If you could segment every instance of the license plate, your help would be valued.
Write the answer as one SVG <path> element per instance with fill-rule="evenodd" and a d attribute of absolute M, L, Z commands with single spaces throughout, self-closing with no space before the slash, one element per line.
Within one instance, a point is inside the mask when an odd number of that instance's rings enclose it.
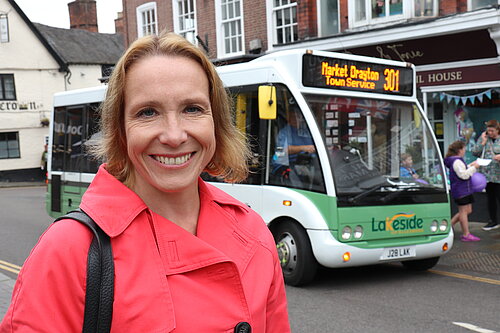
<path fill-rule="evenodd" d="M 416 255 L 416 250 L 415 246 L 404 246 L 406 247 L 401 247 L 385 248 L 380 258 L 382 260 L 398 259 L 403 258 L 415 257 Z"/>

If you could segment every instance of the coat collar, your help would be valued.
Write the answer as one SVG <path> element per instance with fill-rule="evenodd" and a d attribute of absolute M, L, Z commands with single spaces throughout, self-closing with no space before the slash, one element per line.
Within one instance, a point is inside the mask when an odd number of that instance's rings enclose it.
<path fill-rule="evenodd" d="M 113 176 L 105 169 L 106 163 L 100 166 L 94 179 L 82 198 L 80 208 L 84 211 L 102 228 L 105 233 L 111 237 L 115 237 L 122 233 L 140 212 L 148 208 L 143 201 L 138 195 Z"/>
<path fill-rule="evenodd" d="M 129 225 L 140 213 L 148 208 L 142 199 L 133 191 L 109 173 L 106 169 L 106 164 L 102 164 L 99 169 L 94 179 L 82 198 L 81 209 L 87 213 L 103 230 L 109 237 L 115 237 L 122 233 Z M 238 208 L 248 213 L 248 207 L 214 186 L 206 183 L 200 177 L 198 182 L 199 186 L 200 198 L 206 202 L 214 202 L 220 205 L 230 205 Z"/>

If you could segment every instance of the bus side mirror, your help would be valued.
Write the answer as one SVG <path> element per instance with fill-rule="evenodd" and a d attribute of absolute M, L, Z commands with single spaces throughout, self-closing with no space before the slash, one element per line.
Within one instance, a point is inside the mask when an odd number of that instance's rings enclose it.
<path fill-rule="evenodd" d="M 277 115 L 276 89 L 276 86 L 266 85 L 264 86 L 259 86 L 258 92 L 259 108 L 259 119 L 276 119 Z"/>

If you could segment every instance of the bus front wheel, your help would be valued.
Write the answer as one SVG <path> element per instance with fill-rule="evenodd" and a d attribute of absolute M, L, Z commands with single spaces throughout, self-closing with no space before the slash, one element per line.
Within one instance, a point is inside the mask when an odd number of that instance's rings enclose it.
<path fill-rule="evenodd" d="M 433 258 L 429 258 L 416 260 L 403 261 L 402 264 L 405 268 L 412 270 L 418 271 L 422 271 L 430 269 L 436 265 L 440 258 L 441 257 L 431 257 Z"/>
<path fill-rule="evenodd" d="M 277 226 L 273 232 L 281 265 L 283 272 L 285 283 L 289 285 L 296 286 L 307 284 L 313 280 L 315 276 L 318 264 L 312 252 L 310 241 L 304 229 L 296 222 L 288 220 L 281 223 Z"/>

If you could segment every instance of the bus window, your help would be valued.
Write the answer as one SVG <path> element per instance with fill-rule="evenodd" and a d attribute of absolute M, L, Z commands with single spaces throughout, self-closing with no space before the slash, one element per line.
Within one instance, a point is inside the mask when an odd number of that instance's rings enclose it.
<path fill-rule="evenodd" d="M 439 152 L 434 147 L 432 133 L 421 120 L 412 103 L 350 97 L 337 97 L 305 94 L 305 97 L 313 112 L 324 138 L 328 153 L 335 182 L 339 205 L 398 204 L 421 202 L 446 202 L 443 171 L 439 162 Z M 402 157 L 412 156 L 411 170 L 416 174 L 408 178 L 404 172 Z M 399 191 L 400 195 L 396 196 L 391 194 Z"/>
<path fill-rule="evenodd" d="M 278 86 L 277 103 L 277 119 L 271 122 L 271 134 L 272 132 L 270 155 L 271 159 L 270 166 L 270 173 L 269 182 L 273 185 L 280 185 L 320 192 L 325 191 L 318 155 L 308 126 L 295 100 L 288 90 L 282 86 Z"/>

